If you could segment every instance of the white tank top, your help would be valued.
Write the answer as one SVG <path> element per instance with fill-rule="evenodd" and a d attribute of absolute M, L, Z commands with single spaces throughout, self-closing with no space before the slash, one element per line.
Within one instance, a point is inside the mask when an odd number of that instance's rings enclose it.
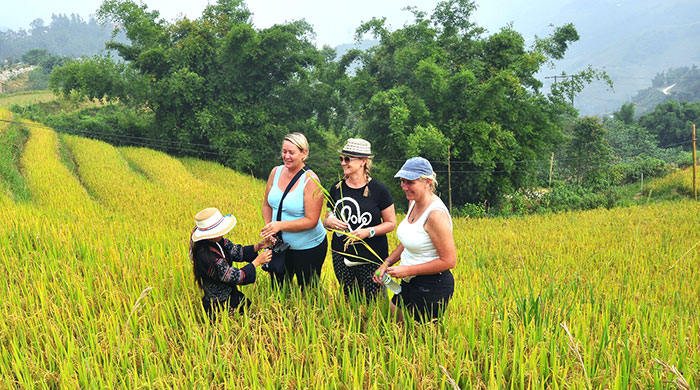
<path fill-rule="evenodd" d="M 397 229 L 397 236 L 404 247 L 401 257 L 401 265 L 414 265 L 426 263 L 439 257 L 436 249 L 428 234 L 424 229 L 424 225 L 431 212 L 436 209 L 444 211 L 449 216 L 449 211 L 440 198 L 436 196 L 436 200 L 431 203 L 417 220 L 410 224 L 408 218 L 415 204 L 414 200 L 410 205 L 406 217 L 402 220 Z M 450 229 L 452 230 L 452 222 L 450 217 Z"/>

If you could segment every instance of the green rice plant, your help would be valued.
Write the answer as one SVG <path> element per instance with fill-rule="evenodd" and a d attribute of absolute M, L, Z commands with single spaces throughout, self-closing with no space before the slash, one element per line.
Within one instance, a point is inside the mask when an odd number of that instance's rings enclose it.
<path fill-rule="evenodd" d="M 688 168 L 677 170 L 663 177 L 651 180 L 644 192 L 650 197 L 653 195 L 657 197 L 662 194 L 671 194 L 676 193 L 691 197 L 693 196 L 692 167 L 688 167 Z"/>
<path fill-rule="evenodd" d="M 141 148 L 115 148 L 101 142 L 57 134 L 26 122 L 27 140 L 18 163 L 31 197 L 23 202 L 0 195 L 0 269 L 5 281 L 0 287 L 0 388 L 301 388 L 421 389 L 454 388 L 532 389 L 609 388 L 672 388 L 671 380 L 696 388 L 700 383 L 700 315 L 697 303 L 700 256 L 697 221 L 700 205 L 692 201 L 666 202 L 626 208 L 486 220 L 454 218 L 454 236 L 457 249 L 456 288 L 445 315 L 437 324 L 397 323 L 390 318 L 386 296 L 369 303 L 343 295 L 327 258 L 318 287 L 301 293 L 297 288 L 276 292 L 266 274 L 259 273 L 256 283 L 240 288 L 254 303 L 244 316 L 222 317 L 210 324 L 202 312 L 187 253 L 187 238 L 198 210 L 211 205 L 235 214 L 239 222 L 228 236 L 236 243 L 257 242 L 262 224 L 260 213 L 265 183 L 211 162 L 176 158 Z M 76 169 L 70 170 L 60 153 L 61 141 Z M 389 234 L 390 246 L 398 243 L 394 234 Z"/>
<path fill-rule="evenodd" d="M 56 99 L 56 96 L 50 91 L 28 91 L 24 92 L 20 92 L 4 95 L 0 95 L 0 108 L 4 108 L 7 109 L 14 105 L 25 106 L 31 104 L 46 102 Z"/>
<path fill-rule="evenodd" d="M 11 197 L 18 201 L 27 201 L 30 195 L 23 176 L 20 171 L 19 162 L 20 157 L 28 136 L 28 132 L 24 127 L 14 124 L 10 125 L 7 123 L 0 122 L 0 179 L 4 188 Z M 12 116 L 8 111 L 0 109 L 0 120 L 11 120 Z"/>

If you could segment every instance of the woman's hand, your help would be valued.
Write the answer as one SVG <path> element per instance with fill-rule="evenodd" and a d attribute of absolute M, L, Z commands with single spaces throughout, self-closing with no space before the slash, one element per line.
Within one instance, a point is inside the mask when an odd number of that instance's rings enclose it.
<path fill-rule="evenodd" d="M 262 240 L 256 244 L 256 251 L 262 250 L 263 249 L 268 248 L 274 245 L 276 241 L 276 237 L 274 236 L 269 236 L 271 237 L 266 237 Z"/>
<path fill-rule="evenodd" d="M 261 236 L 266 239 L 269 238 L 277 233 L 281 230 L 281 221 L 272 221 L 265 225 L 261 230 Z"/>
<path fill-rule="evenodd" d="M 382 279 L 383 279 L 386 273 L 389 266 L 386 261 L 382 263 L 382 264 L 376 271 L 372 276 L 372 278 L 375 283 L 383 285 Z"/>
<path fill-rule="evenodd" d="M 358 229 L 348 233 L 362 240 L 369 238 L 370 234 L 370 230 L 369 228 L 366 228 L 362 229 Z"/>
<path fill-rule="evenodd" d="M 386 272 L 391 276 L 394 278 L 400 279 L 405 277 L 412 276 L 413 274 L 410 270 L 410 266 L 398 265 L 400 266 L 394 266 L 387 268 Z"/>
<path fill-rule="evenodd" d="M 253 261 L 252 264 L 256 267 L 260 266 L 260 265 L 268 263 L 271 261 L 272 251 L 270 250 L 265 250 L 259 254 Z"/>
<path fill-rule="evenodd" d="M 348 225 L 344 222 L 337 218 L 333 216 L 329 216 L 326 220 L 326 224 L 325 225 L 327 229 L 331 229 L 335 230 L 344 231 L 347 229 Z"/>

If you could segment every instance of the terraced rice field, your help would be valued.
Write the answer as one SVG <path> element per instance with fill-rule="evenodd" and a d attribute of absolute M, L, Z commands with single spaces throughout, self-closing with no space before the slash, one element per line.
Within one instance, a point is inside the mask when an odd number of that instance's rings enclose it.
<path fill-rule="evenodd" d="M 0 388 L 112 388 L 423 389 L 445 388 L 526 389 L 672 389 L 683 380 L 692 388 L 700 386 L 700 259 L 699 204 L 691 201 L 510 219 L 454 219 L 459 261 L 455 270 L 456 293 L 443 320 L 435 324 L 397 324 L 388 318 L 386 298 L 367 306 L 343 298 L 328 257 L 319 289 L 300 296 L 299 291 L 273 292 L 266 274 L 258 274 L 258 283 L 241 288 L 254 304 L 249 314 L 208 323 L 202 313 L 187 254 L 187 240 L 196 211 L 211 205 L 235 214 L 239 223 L 228 237 L 239 243 L 254 243 L 263 224 L 259 206 L 265 183 L 210 162 L 174 158 L 155 151 L 138 148 L 116 148 L 102 142 L 65 135 L 28 122 L 18 128 L 0 125 L 1 148 L 21 141 L 19 159 L 2 167 L 0 198 L 0 271 L 5 280 L 0 289 Z M 29 195 L 16 196 L 17 188 L 7 172 L 16 172 Z M 1 136 L 10 131 L 27 132 L 25 141 Z M 11 115 L 0 109 L 0 117 Z"/>

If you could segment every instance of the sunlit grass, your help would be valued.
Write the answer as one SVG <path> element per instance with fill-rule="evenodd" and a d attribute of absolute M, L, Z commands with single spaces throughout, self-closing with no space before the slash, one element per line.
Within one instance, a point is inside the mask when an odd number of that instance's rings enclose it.
<path fill-rule="evenodd" d="M 442 321 L 436 324 L 396 323 L 389 318 L 386 298 L 368 305 L 344 298 L 327 257 L 320 288 L 301 295 L 296 288 L 280 293 L 272 290 L 268 277 L 261 271 L 255 284 L 241 288 L 254 303 L 248 315 L 223 319 L 211 325 L 204 320 L 186 251 L 195 212 L 210 205 L 235 214 L 239 223 L 227 237 L 242 245 L 256 242 L 263 224 L 260 209 L 265 183 L 210 162 L 175 158 L 143 148 L 115 148 L 105 143 L 57 133 L 26 123 L 28 137 L 18 164 L 31 196 L 25 203 L 0 195 L 0 271 L 6 280 L 0 288 L 0 388 L 261 388 L 418 389 L 451 388 L 450 379 L 462 388 L 515 389 L 643 388 L 668 389 L 675 375 L 656 369 L 655 358 L 677 367 L 693 389 L 700 384 L 699 260 L 698 202 L 684 201 L 625 208 L 506 219 L 454 219 L 454 232 L 458 253 L 455 294 Z M 389 246 L 397 244 L 392 233 Z"/>
<path fill-rule="evenodd" d="M 650 183 L 644 193 L 658 196 L 662 194 L 679 194 L 692 197 L 694 196 L 693 189 L 693 179 L 692 166 L 684 169 L 675 171 L 665 177 L 653 179 Z M 696 176 L 696 186 L 700 186 L 700 181 Z"/>
<path fill-rule="evenodd" d="M 48 102 L 56 99 L 57 97 L 50 91 L 27 91 L 25 92 L 19 92 L 11 94 L 0 94 L 0 108 L 8 108 L 14 104 L 22 106 L 39 103 Z"/>

